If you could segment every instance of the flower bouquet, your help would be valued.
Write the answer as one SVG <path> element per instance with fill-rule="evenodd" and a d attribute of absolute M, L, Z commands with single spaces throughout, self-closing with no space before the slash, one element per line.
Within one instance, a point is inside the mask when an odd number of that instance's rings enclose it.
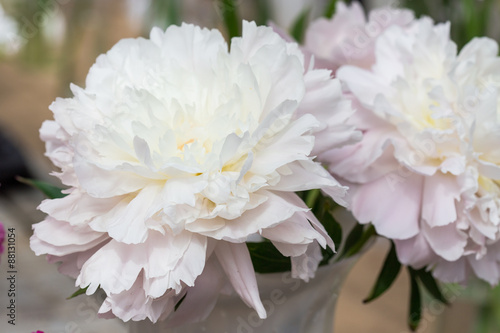
<path fill-rule="evenodd" d="M 131 331 L 198 332 L 204 331 L 331 332 L 336 292 L 353 261 L 377 237 L 387 237 L 393 244 L 367 301 L 375 299 L 388 289 L 404 264 L 412 278 L 408 325 L 415 330 L 420 320 L 423 288 L 439 301 L 446 303 L 436 280 L 463 284 L 476 277 L 495 285 L 500 279 L 499 207 L 500 203 L 500 132 L 498 102 L 500 78 L 497 42 L 487 38 L 474 38 L 459 51 L 450 37 L 450 24 L 436 24 L 428 17 L 416 19 L 411 11 L 387 8 L 372 11 L 367 20 L 361 5 L 338 3 L 334 17 L 315 20 L 305 31 L 302 46 L 280 29 L 243 21 L 241 35 L 234 8 L 224 13 L 230 39 L 228 45 L 221 32 L 187 24 L 152 30 L 149 39 L 124 39 L 98 58 L 88 73 L 85 89 L 72 84 L 73 98 L 57 99 L 50 107 L 55 119 L 44 123 L 40 131 L 47 155 L 60 171 L 54 173 L 66 187 L 63 191 L 35 181 L 49 196 L 39 207 L 48 217 L 33 227 L 32 251 L 60 264 L 59 271 L 76 279 L 77 295 L 101 290 L 106 294 L 98 315 L 142 324 L 131 324 Z M 282 292 L 286 283 L 297 284 L 297 288 Z"/>

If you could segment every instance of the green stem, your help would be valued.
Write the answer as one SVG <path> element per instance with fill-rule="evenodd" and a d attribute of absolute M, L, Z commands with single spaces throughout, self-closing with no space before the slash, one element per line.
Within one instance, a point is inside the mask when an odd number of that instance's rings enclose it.
<path fill-rule="evenodd" d="M 312 209 L 313 208 L 318 197 L 320 193 L 320 190 L 318 189 L 312 189 L 314 190 L 309 190 L 307 193 L 305 202 L 308 207 Z"/>
<path fill-rule="evenodd" d="M 230 39 L 241 35 L 239 22 L 240 22 L 237 11 L 237 0 L 219 0 L 220 2 L 223 19 Z"/>

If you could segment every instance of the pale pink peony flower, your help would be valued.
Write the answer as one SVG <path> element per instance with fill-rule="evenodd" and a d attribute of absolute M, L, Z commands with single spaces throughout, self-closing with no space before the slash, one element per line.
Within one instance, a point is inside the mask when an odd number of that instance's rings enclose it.
<path fill-rule="evenodd" d="M 362 223 L 372 222 L 378 233 L 395 241 L 399 258 L 402 263 L 419 268 L 428 266 L 436 277 L 447 282 L 465 282 L 471 274 L 494 284 L 498 283 L 500 276 L 499 228 L 500 219 L 500 115 L 498 94 L 500 85 L 500 62 L 497 43 L 487 38 L 475 38 L 457 54 L 456 46 L 449 38 L 449 24 L 435 24 L 428 18 L 422 18 L 404 29 L 397 26 L 390 27 L 377 39 L 375 47 L 375 63 L 371 70 L 350 66 L 341 67 L 337 72 L 338 77 L 344 81 L 358 109 L 349 122 L 364 133 L 361 143 L 328 152 L 318 157 L 329 165 L 329 170 L 353 185 L 350 200 L 353 214 Z"/>
<path fill-rule="evenodd" d="M 377 37 L 390 27 L 394 25 L 405 27 L 414 19 L 413 13 L 409 10 L 384 7 L 371 11 L 367 21 L 363 8 L 358 2 L 354 2 L 349 5 L 337 1 L 335 15 L 331 19 L 320 18 L 312 22 L 306 32 L 303 50 L 306 55 L 314 55 L 315 68 L 326 68 L 336 71 L 339 66 L 349 64 L 368 69 L 372 66 L 375 60 L 374 55 L 374 47 Z"/>
<path fill-rule="evenodd" d="M 283 255 L 291 257 L 293 276 L 306 280 L 312 277 L 321 258 L 320 246 L 334 246 L 324 229 L 294 192 L 320 187 L 339 202 L 347 191 L 319 164 L 312 161 L 313 132 L 341 126 L 350 110 L 340 93 L 340 85 L 327 71 L 305 70 L 303 56 L 296 44 L 287 43 L 269 28 L 243 22 L 243 37 L 232 39 L 230 50 L 219 32 L 185 24 L 162 31 L 156 28 L 152 30 L 150 39 L 123 39 L 106 54 L 100 56 L 88 74 L 85 89 L 72 85 L 73 98 L 56 100 L 51 106 L 56 121 L 46 121 L 41 128 L 41 137 L 46 143 L 47 155 L 62 172 L 55 173 L 68 188 L 66 198 L 43 201 L 39 208 L 49 216 L 35 227 L 30 245 L 37 255 L 47 254 L 50 262 L 61 262 L 60 271 L 75 278 L 77 285 L 91 294 L 100 286 L 108 295 L 98 313 L 106 317 L 117 316 L 125 321 L 149 318 L 153 322 L 167 317 L 172 325 L 201 320 L 209 314 L 221 289 L 229 282 L 245 303 L 257 310 L 262 319 L 266 313 L 259 296 L 254 271 L 245 240 L 261 236 L 271 241 Z M 337 123 L 322 124 L 306 110 L 311 107 L 328 110 L 334 118 L 337 105 L 341 114 Z M 355 135 L 344 129 L 332 142 L 336 145 Z M 173 307 L 184 298 L 177 312 Z"/>

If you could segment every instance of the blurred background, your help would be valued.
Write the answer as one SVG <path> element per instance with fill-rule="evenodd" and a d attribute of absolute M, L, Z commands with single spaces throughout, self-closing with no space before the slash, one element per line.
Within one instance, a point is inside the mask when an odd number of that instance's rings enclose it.
<path fill-rule="evenodd" d="M 6 257 L 2 258 L 0 266 L 0 332 L 30 332 L 38 330 L 49 332 L 122 332 L 126 330 L 120 321 L 99 319 L 95 315 L 100 299 L 80 297 L 70 300 L 64 300 L 75 291 L 74 281 L 59 274 L 55 265 L 47 264 L 44 258 L 36 257 L 29 248 L 31 225 L 42 220 L 44 215 L 35 209 L 44 196 L 14 179 L 18 175 L 58 183 L 49 174 L 53 168 L 44 156 L 44 147 L 39 138 L 38 131 L 43 121 L 52 117 L 48 107 L 56 97 L 69 97 L 69 83 L 85 86 L 85 76 L 98 55 L 108 50 L 121 38 L 147 36 L 152 26 L 166 27 L 183 21 L 225 31 L 222 2 L 231 4 L 238 17 L 264 24 L 270 20 L 299 38 L 308 22 L 327 13 L 331 16 L 335 1 L 326 0 L 19 0 L 0 0 L 0 219 L 7 228 L 16 228 L 17 274 L 17 315 L 16 326 L 8 325 L 5 313 L 7 302 Z M 341 294 L 335 320 L 336 332 L 371 332 L 398 333 L 407 332 L 406 320 L 408 293 L 408 278 L 403 272 L 388 293 L 372 303 L 365 305 L 361 301 L 368 293 L 377 276 L 389 245 L 381 239 L 356 265 L 350 274 Z M 362 2 L 366 9 L 387 5 L 411 8 L 419 15 L 429 15 L 439 22 L 450 20 L 452 24 L 452 38 L 461 47 L 474 36 L 490 36 L 498 41 L 500 37 L 500 0 L 373 0 Z M 492 290 L 479 282 L 466 291 L 454 289 L 451 305 L 446 308 L 431 302 L 423 317 L 419 332 L 500 332 L 500 289 Z"/>

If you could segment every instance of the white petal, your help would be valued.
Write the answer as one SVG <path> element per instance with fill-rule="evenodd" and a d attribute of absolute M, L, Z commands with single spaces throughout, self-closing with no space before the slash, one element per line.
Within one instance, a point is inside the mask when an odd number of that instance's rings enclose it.
<path fill-rule="evenodd" d="M 227 242 L 219 242 L 215 249 L 215 253 L 219 261 L 235 290 L 246 304 L 256 310 L 260 318 L 266 318 L 266 311 L 260 298 L 254 271 L 249 252 L 245 244 L 235 244 Z"/>

